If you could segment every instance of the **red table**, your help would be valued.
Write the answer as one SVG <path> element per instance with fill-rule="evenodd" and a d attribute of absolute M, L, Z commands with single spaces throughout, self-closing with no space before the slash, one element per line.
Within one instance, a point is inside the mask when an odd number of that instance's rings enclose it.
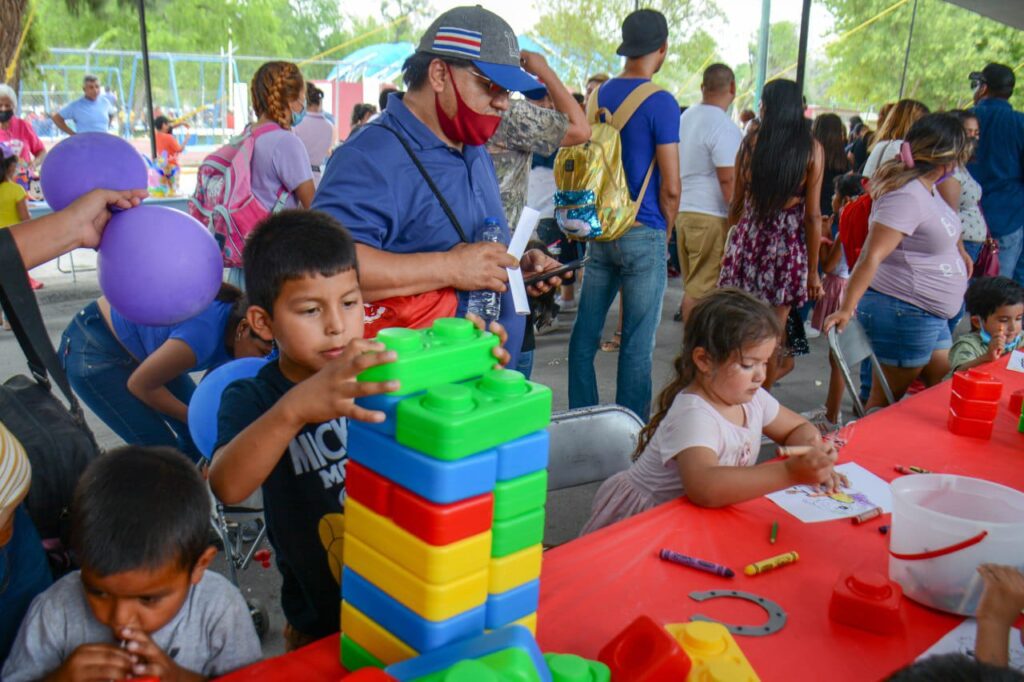
<path fill-rule="evenodd" d="M 737 640 L 762 680 L 822 679 L 876 680 L 911 661 L 962 620 L 903 600 L 904 633 L 897 636 L 879 636 L 835 623 L 828 618 L 828 604 L 834 583 L 843 569 L 861 566 L 887 572 L 887 538 L 876 529 L 889 518 L 854 527 L 848 520 L 804 525 L 765 498 L 717 510 L 699 508 L 682 499 L 546 552 L 542 571 L 538 640 L 545 652 L 570 652 L 594 659 L 601 646 L 638 615 L 645 614 L 662 623 L 684 622 L 697 612 L 735 624 L 761 623 L 767 614 L 754 604 L 727 599 L 698 603 L 688 598 L 689 592 L 719 588 L 750 591 L 779 603 L 788 613 L 787 623 L 779 633 L 765 637 L 741 637 Z M 1024 439 L 1007 407 L 1009 393 L 1024 387 L 1024 374 L 1007 371 L 1005 360 L 990 370 L 1004 382 L 1002 405 L 990 442 L 951 435 L 945 425 L 951 388 L 949 381 L 853 424 L 843 432 L 848 443 L 840 454 L 841 461 L 855 461 L 888 481 L 895 477 L 894 464 L 918 465 L 936 472 L 983 477 L 1024 491 Z M 335 635 L 291 655 L 265 661 L 225 678 L 233 681 L 277 679 L 335 680 L 345 674 L 338 662 L 338 643 Z M 663 547 L 731 566 L 739 575 L 730 581 L 660 561 L 655 554 Z M 741 575 L 742 568 L 750 562 L 791 550 L 800 552 L 797 564 L 753 578 Z M 778 543 L 769 545 L 769 528 L 776 519 L 779 523 Z"/>

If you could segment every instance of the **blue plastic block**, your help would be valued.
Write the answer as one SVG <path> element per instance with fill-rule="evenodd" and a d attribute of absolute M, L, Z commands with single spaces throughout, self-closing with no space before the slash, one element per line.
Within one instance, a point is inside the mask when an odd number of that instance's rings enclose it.
<path fill-rule="evenodd" d="M 344 567 L 342 582 L 342 595 L 344 599 L 413 649 L 420 651 L 429 651 L 453 642 L 480 634 L 484 630 L 485 609 L 483 605 L 442 621 L 431 621 L 423 618 L 368 581 L 350 568 Z"/>
<path fill-rule="evenodd" d="M 495 630 L 537 611 L 539 600 L 539 580 L 534 580 L 500 594 L 489 594 L 486 604 L 485 628 Z"/>
<path fill-rule="evenodd" d="M 394 396 L 385 394 L 362 397 L 355 399 L 356 404 L 366 409 L 384 412 L 387 416 L 386 422 L 378 423 L 371 423 L 361 422 L 361 426 L 394 438 L 396 426 L 396 412 L 398 403 L 410 396 Z"/>
<path fill-rule="evenodd" d="M 521 648 L 527 652 L 535 664 L 542 682 L 552 682 L 550 672 L 542 655 L 532 635 L 525 627 L 516 625 L 505 627 L 473 639 L 461 641 L 390 666 L 385 671 L 400 681 L 405 682 L 446 669 L 464 659 L 475 659 L 513 647 Z"/>
<path fill-rule="evenodd" d="M 547 468 L 549 452 L 549 435 L 547 431 L 539 431 L 496 447 L 498 453 L 497 480 L 502 481 L 513 479 Z"/>
<path fill-rule="evenodd" d="M 376 473 L 395 482 L 432 502 L 447 504 L 492 491 L 496 483 L 497 452 L 490 450 L 452 462 L 435 459 L 398 444 L 394 440 L 368 429 L 361 423 L 350 421 L 348 428 L 348 455 L 355 461 Z"/>

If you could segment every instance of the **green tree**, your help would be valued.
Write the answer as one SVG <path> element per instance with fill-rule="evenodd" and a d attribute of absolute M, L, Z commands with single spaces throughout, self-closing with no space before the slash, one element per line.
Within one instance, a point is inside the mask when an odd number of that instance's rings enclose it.
<path fill-rule="evenodd" d="M 598 72 L 616 73 L 621 69 L 622 59 L 614 53 L 621 40 L 621 22 L 634 8 L 634 0 L 551 0 L 532 32 L 557 52 L 567 66 L 560 76 L 570 87 L 581 88 L 588 76 Z M 710 64 L 717 56 L 717 44 L 707 29 L 709 22 L 721 14 L 714 0 L 653 0 L 646 5 L 665 14 L 670 29 L 669 52 L 662 70 L 654 79 L 673 93 L 685 104 L 699 99 L 699 77 L 693 77 L 703 65 Z"/>
<path fill-rule="evenodd" d="M 971 92 L 967 78 L 970 71 L 979 70 L 988 62 L 999 62 L 1019 70 L 1024 64 L 1024 41 L 1019 30 L 998 23 L 942 0 L 919 0 L 904 96 L 920 100 L 934 110 L 962 107 L 971 104 Z M 827 91 L 836 102 L 864 110 L 877 109 L 881 104 L 898 99 L 903 57 L 913 4 L 909 2 L 847 38 L 842 36 L 891 6 L 894 0 L 819 0 L 835 18 L 834 30 L 837 38 L 826 50 L 831 60 L 832 82 Z M 1024 95 L 1020 87 L 1012 100 L 1017 108 L 1024 108 Z"/>

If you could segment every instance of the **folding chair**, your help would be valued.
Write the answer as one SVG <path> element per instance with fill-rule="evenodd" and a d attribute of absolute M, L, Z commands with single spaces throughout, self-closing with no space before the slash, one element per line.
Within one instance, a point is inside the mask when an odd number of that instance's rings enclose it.
<path fill-rule="evenodd" d="M 873 381 L 879 382 L 890 405 L 896 402 L 866 333 L 856 318 L 851 318 L 842 334 L 834 327 L 828 331 L 827 338 L 832 357 L 838 365 L 848 392 L 852 400 L 855 414 L 859 418 L 865 416 L 866 411 L 852 379 L 851 366 L 857 365 L 866 360 L 870 360 L 873 370 Z"/>

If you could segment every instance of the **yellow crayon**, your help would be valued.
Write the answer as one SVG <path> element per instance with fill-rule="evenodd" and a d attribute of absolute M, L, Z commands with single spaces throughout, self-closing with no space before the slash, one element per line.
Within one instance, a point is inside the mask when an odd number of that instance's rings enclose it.
<path fill-rule="evenodd" d="M 744 572 L 747 576 L 751 576 L 766 572 L 797 561 L 800 557 L 796 551 L 792 551 L 753 563 L 745 567 Z"/>

